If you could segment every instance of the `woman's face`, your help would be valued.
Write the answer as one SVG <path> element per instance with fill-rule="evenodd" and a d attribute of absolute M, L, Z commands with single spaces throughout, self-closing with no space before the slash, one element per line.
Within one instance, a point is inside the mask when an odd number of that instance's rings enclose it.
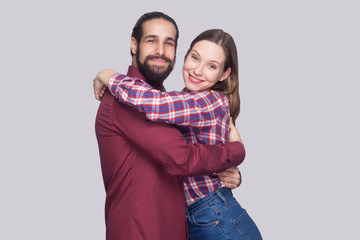
<path fill-rule="evenodd" d="M 210 89 L 213 86 L 219 81 L 224 81 L 228 76 L 230 72 L 230 68 L 224 73 L 225 53 L 222 47 L 215 43 L 206 40 L 202 40 L 194 44 L 193 48 L 191 50 L 185 60 L 183 68 L 183 76 L 186 88 L 190 91 L 198 91 Z"/>

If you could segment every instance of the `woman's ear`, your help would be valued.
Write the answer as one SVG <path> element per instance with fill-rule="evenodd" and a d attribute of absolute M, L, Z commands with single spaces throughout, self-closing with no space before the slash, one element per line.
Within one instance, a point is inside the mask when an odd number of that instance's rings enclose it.
<path fill-rule="evenodd" d="M 138 45 L 136 39 L 133 37 L 131 37 L 131 53 L 132 51 L 133 55 L 136 55 Z"/>
<path fill-rule="evenodd" d="M 229 67 L 226 71 L 222 72 L 224 73 L 222 74 L 220 79 L 218 80 L 221 82 L 225 80 L 229 76 L 231 72 L 231 68 Z"/>

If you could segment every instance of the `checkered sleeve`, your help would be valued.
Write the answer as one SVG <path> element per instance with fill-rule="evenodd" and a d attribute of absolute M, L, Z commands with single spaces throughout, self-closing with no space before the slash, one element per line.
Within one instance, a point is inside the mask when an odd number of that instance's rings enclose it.
<path fill-rule="evenodd" d="M 108 88 L 113 95 L 121 102 L 133 107 L 140 111 L 145 113 L 148 119 L 155 121 L 165 122 L 178 125 L 196 127 L 210 127 L 216 125 L 217 118 L 228 113 L 229 107 L 229 103 L 226 97 L 214 91 L 186 92 L 180 92 L 176 91 L 168 92 L 162 92 L 153 88 L 148 84 L 140 79 L 136 78 L 132 78 L 121 74 L 116 74 L 109 80 Z"/>

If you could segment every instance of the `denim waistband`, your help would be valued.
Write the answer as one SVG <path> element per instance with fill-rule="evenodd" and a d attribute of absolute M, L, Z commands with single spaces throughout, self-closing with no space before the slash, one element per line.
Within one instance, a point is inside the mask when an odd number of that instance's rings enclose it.
<path fill-rule="evenodd" d="M 213 201 L 217 199 L 221 199 L 223 202 L 229 196 L 233 195 L 232 194 L 231 190 L 227 188 L 221 188 L 209 194 L 197 201 L 189 205 L 186 209 L 188 212 L 192 211 L 197 208 L 197 207 L 202 206 L 207 203 Z"/>

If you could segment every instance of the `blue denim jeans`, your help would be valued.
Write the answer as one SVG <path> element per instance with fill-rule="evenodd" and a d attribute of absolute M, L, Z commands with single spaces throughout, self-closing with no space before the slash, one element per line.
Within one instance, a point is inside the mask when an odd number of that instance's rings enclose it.
<path fill-rule="evenodd" d="M 245 209 L 243 209 L 233 196 L 231 190 L 226 188 L 222 188 L 214 192 L 199 200 L 187 207 L 187 217 L 189 228 L 189 234 L 190 240 L 223 240 L 228 239 L 251 240 L 262 240 L 261 235 L 256 225 L 247 213 Z"/>

